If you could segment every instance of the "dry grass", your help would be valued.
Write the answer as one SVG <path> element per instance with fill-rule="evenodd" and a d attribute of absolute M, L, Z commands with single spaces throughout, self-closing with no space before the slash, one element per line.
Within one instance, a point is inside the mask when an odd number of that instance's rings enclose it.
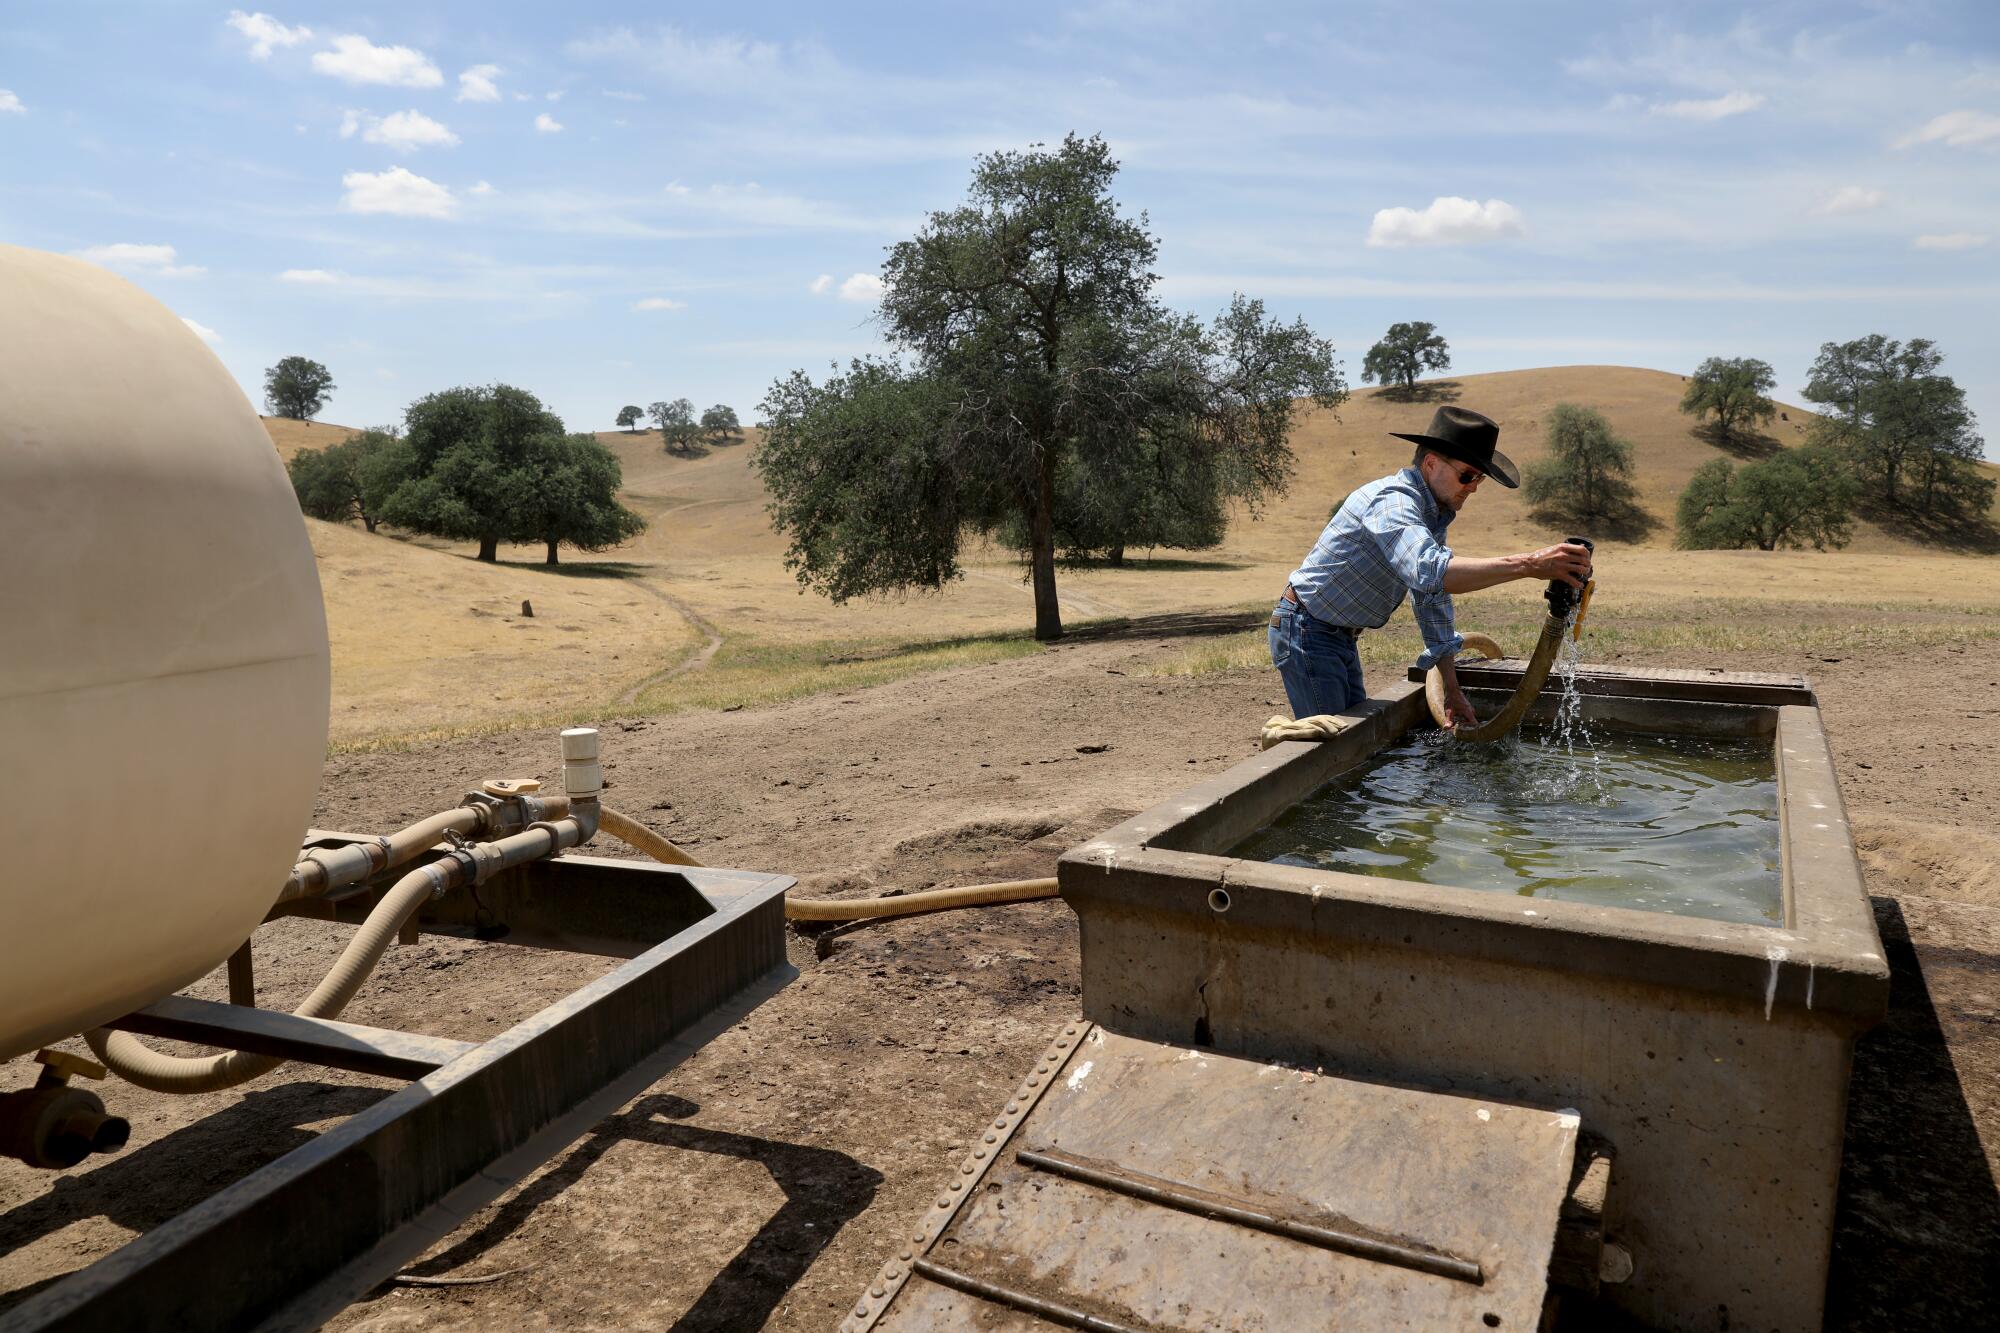
<path fill-rule="evenodd" d="M 360 432 L 355 428 L 321 422 L 300 421 L 279 417 L 263 417 L 263 423 L 281 458 L 288 461 L 295 453 L 305 449 L 319 449 L 344 440 Z"/>
<path fill-rule="evenodd" d="M 338 745 L 387 734 L 433 733 L 527 712 L 562 711 L 596 705 L 684 656 L 701 642 L 684 620 L 637 577 L 589 576 L 581 565 L 560 573 L 521 563 L 494 565 L 333 524 L 308 520 L 327 608 L 333 672 L 331 738 Z M 520 615 L 523 600 L 533 603 L 533 618 Z"/>
<path fill-rule="evenodd" d="M 1582 636 L 1586 661 L 1614 654 L 1724 663 L 1734 655 L 1792 653 L 1829 655 L 1868 649 L 1914 649 L 1946 644 L 1973 645 L 2000 639 L 2000 611 L 1989 605 L 1912 608 L 1880 603 L 1837 604 L 1714 598 L 1696 603 L 1651 602 L 1620 613 L 1595 599 Z M 1194 676 L 1237 670 L 1271 671 L 1265 628 L 1204 641 L 1140 667 L 1135 675 Z M 1364 667 L 1390 671 L 1412 663 L 1422 644 L 1406 605 L 1382 631 L 1364 634 L 1359 641 Z M 1524 603 L 1475 620 L 1460 612 L 1461 628 L 1476 628 L 1491 635 L 1510 653 L 1525 656 L 1542 628 L 1541 606 Z"/>

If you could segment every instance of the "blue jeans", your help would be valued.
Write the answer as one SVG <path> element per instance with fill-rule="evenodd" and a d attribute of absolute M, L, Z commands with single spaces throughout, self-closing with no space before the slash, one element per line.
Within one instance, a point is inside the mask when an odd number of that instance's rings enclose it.
<path fill-rule="evenodd" d="M 1354 630 L 1323 624 L 1288 600 L 1280 600 L 1274 609 L 1268 639 L 1272 660 L 1280 674 L 1295 718 L 1323 714 L 1338 714 L 1358 706 L 1367 696 Z"/>

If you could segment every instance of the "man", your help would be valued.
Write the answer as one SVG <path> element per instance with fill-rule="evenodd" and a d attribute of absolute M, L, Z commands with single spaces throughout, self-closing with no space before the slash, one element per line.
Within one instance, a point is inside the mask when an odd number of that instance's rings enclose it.
<path fill-rule="evenodd" d="M 1355 638 L 1362 629 L 1383 626 L 1409 592 L 1425 646 L 1418 667 L 1439 666 L 1452 725 L 1476 725 L 1477 718 L 1457 682 L 1453 659 L 1464 640 L 1455 630 L 1452 594 L 1475 591 L 1518 579 L 1559 579 L 1580 589 L 1591 573 L 1591 553 L 1581 545 L 1563 544 L 1515 555 L 1481 558 L 1456 555 L 1444 543 L 1447 527 L 1482 481 L 1491 476 L 1510 489 L 1519 486 L 1516 466 L 1497 449 L 1498 425 L 1481 413 L 1443 405 L 1424 434 L 1391 433 L 1417 445 L 1410 467 L 1356 489 L 1339 507 L 1302 565 L 1292 573 L 1270 621 L 1269 647 L 1295 717 L 1345 712 L 1367 697 Z"/>

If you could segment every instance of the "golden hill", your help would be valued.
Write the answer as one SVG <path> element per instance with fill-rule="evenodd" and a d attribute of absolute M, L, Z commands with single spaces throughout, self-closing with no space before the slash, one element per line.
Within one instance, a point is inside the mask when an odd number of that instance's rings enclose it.
<path fill-rule="evenodd" d="M 340 442 L 358 433 L 358 428 L 313 421 L 303 421 L 280 417 L 261 417 L 262 421 L 281 459 L 288 461 L 296 453 L 305 449 L 316 449 Z"/>
<path fill-rule="evenodd" d="M 625 501 L 649 520 L 650 530 L 623 548 L 544 569 L 541 547 L 503 547 L 499 566 L 475 562 L 469 545 L 368 534 L 353 526 L 312 523 L 334 644 L 335 740 L 429 733 L 610 705 L 653 707 L 730 688 L 748 672 L 767 695 L 801 673 L 830 678 L 827 664 L 875 662 L 912 644 L 1024 633 L 1032 623 L 1031 598 L 1015 553 L 978 547 L 965 552 L 964 577 L 938 594 L 869 599 L 840 606 L 800 590 L 783 563 L 786 541 L 770 527 L 751 458 L 757 436 L 688 459 L 664 453 L 657 431 L 597 434 L 622 459 Z M 1308 411 L 1292 441 L 1299 464 L 1293 488 L 1256 520 L 1238 519 L 1222 548 L 1209 552 L 1133 551 L 1126 567 L 1063 568 L 1057 577 L 1065 621 L 1192 612 L 1270 602 L 1349 489 L 1407 463 L 1409 447 L 1386 432 L 1423 429 L 1441 397 L 1490 414 L 1502 424 L 1502 449 L 1523 466 L 1540 458 L 1547 409 L 1564 400 L 1600 409 L 1634 446 L 1637 495 L 1657 523 L 1638 540 L 1600 543 L 1598 608 L 1607 616 L 1661 612 L 1678 618 L 1721 598 L 1813 607 L 1950 605 L 2000 608 L 2000 560 L 1941 554 L 1859 521 L 1853 545 L 1841 553 L 1685 552 L 1671 550 L 1673 503 L 1693 471 L 1718 453 L 1679 411 L 1679 375 L 1622 367 L 1568 367 L 1461 377 L 1420 386 L 1431 399 L 1411 402 L 1379 390 L 1357 393 L 1337 415 Z M 1522 493 L 1485 485 L 1453 526 L 1453 549 L 1482 556 L 1538 547 L 1563 535 L 1560 527 L 1532 516 Z M 1464 599 L 1460 616 L 1467 629 L 1519 619 L 1538 606 L 1538 587 L 1519 584 Z M 347 437 L 347 427 L 266 420 L 281 455 Z M 1800 441 L 1808 415 L 1789 404 L 1771 431 L 1781 445 Z M 1375 652 L 1415 651 L 1414 631 L 1391 627 Z M 669 675 L 680 664 L 701 665 L 701 675 Z M 533 599 L 535 618 L 518 615 L 521 599 Z"/>

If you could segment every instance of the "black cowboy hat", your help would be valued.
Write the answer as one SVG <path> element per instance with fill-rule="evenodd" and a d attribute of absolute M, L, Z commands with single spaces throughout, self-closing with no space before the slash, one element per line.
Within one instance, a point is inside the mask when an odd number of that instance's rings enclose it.
<path fill-rule="evenodd" d="M 1492 419 L 1471 410 L 1445 405 L 1438 408 L 1426 432 L 1421 434 L 1391 432 L 1392 436 L 1428 446 L 1441 454 L 1477 467 L 1509 488 L 1518 488 L 1518 472 L 1513 462 L 1496 449 L 1499 427 Z"/>

